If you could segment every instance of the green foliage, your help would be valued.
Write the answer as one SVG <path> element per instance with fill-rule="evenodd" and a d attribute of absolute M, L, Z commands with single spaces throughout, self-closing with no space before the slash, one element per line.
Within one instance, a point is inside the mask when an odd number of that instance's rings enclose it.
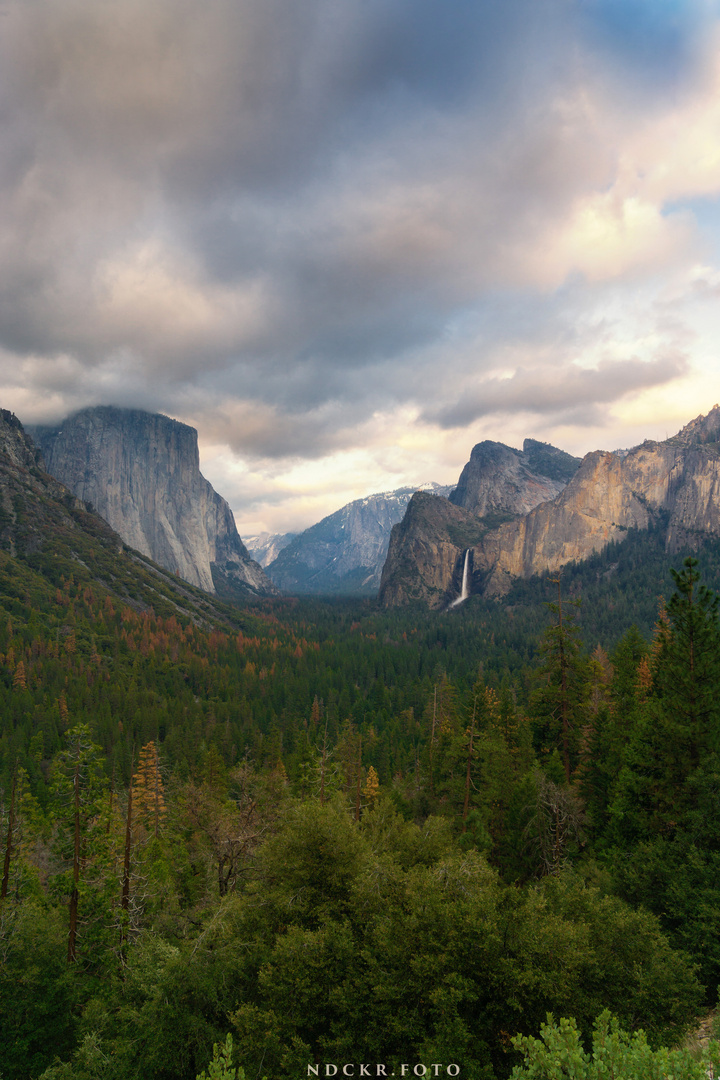
<path fill-rule="evenodd" d="M 720 678 L 720 657 L 718 653 L 718 612 L 720 598 L 700 582 L 697 559 L 686 558 L 681 572 L 672 571 L 676 591 L 668 605 L 668 614 L 672 627 L 671 635 L 663 639 L 655 677 L 655 689 L 665 711 L 674 717 L 674 732 L 680 743 L 676 748 L 679 757 L 686 760 L 689 768 L 697 768 L 702 752 L 708 749 L 720 750 L 717 732 L 720 710 L 717 689 Z"/>
<path fill-rule="evenodd" d="M 598 1017 L 594 1027 L 590 1051 L 584 1050 L 575 1020 L 563 1018 L 557 1024 L 550 1013 L 541 1028 L 541 1038 L 518 1036 L 513 1039 L 513 1044 L 524 1056 L 524 1064 L 513 1069 L 510 1080 L 609 1080 L 613 1078 L 630 1080 L 706 1080 L 720 1064 L 720 1045 L 714 1043 L 697 1058 L 685 1050 L 651 1049 L 642 1030 L 629 1034 L 620 1028 L 618 1020 L 604 1010 Z"/>
<path fill-rule="evenodd" d="M 381 612 L 372 603 L 272 600 L 243 613 L 175 584 L 115 543 L 96 523 L 69 515 L 60 534 L 20 559 L 0 554 L 0 832 L 9 892 L 0 909 L 1 1070 L 7 1076 L 117 1080 L 189 1080 L 234 1074 L 228 1025 L 247 1073 L 289 1080 L 310 1061 L 460 1061 L 467 1080 L 507 1076 L 509 1029 L 536 1036 L 545 1013 L 574 1017 L 580 1037 L 589 1038 L 594 1017 L 609 1007 L 628 1031 L 642 1025 L 651 1048 L 678 1041 L 703 1001 L 693 962 L 711 990 L 720 978 L 716 921 L 720 900 L 720 706 L 716 600 L 700 587 L 694 562 L 676 575 L 677 595 L 653 647 L 647 643 L 663 555 L 639 534 L 563 575 L 563 589 L 585 596 L 577 633 L 557 614 L 541 648 L 549 581 L 519 582 L 502 605 L 473 598 L 453 613 Z M 140 747 L 157 746 L 166 807 L 158 833 L 141 812 L 127 821 L 127 791 Z M 380 784 L 371 810 L 355 800 L 372 766 Z M 69 966 L 67 951 L 73 892 L 76 896 L 77 951 Z M 130 887 L 121 907 L 121 873 L 128 852 Z M 604 644 L 588 658 L 579 642 Z M 11 815 L 12 780 L 22 777 Z M 641 629 L 619 636 L 636 617 Z"/>
<path fill-rule="evenodd" d="M 102 1046 L 101 1041 L 96 1032 L 89 1032 L 84 1035 L 70 1062 L 65 1063 L 58 1061 L 43 1072 L 38 1080 L 105 1080 L 112 1075 L 111 1063 Z"/>
<path fill-rule="evenodd" d="M 720 754 L 717 732 L 720 725 L 720 636 L 718 632 L 718 598 L 700 583 L 696 559 L 687 558 L 682 571 L 673 573 L 677 591 L 667 606 L 667 618 L 659 622 L 649 685 L 635 712 L 620 772 L 609 802 L 610 821 L 607 831 L 617 890 L 634 904 L 641 904 L 660 915 L 673 940 L 698 960 L 706 986 L 715 987 L 720 979 L 720 947 L 714 927 L 714 912 L 720 898 L 717 885 L 720 862 L 720 797 L 718 793 Z"/>
<path fill-rule="evenodd" d="M 292 1077 L 306 1061 L 375 1060 L 396 1064 L 409 1060 L 462 1060 L 469 1076 L 489 1076 L 506 1062 L 502 1033 L 510 1017 L 527 1031 L 536 1030 L 547 1009 L 574 1011 L 584 1032 L 605 1003 L 628 1024 L 645 1023 L 655 1039 L 675 1039 L 687 1027 L 703 994 L 686 962 L 666 946 L 656 920 L 566 874 L 548 880 L 541 888 L 521 891 L 506 888 L 480 855 L 437 845 L 438 834 L 423 858 L 420 829 L 412 840 L 407 827 L 393 821 L 387 802 L 377 810 L 382 826 L 373 821 L 356 833 L 351 820 L 343 824 L 337 809 L 310 804 L 296 809 L 262 856 L 257 898 L 237 910 L 231 933 L 243 941 L 264 942 L 262 954 L 246 955 L 246 996 L 233 1017 L 243 1060 L 252 1072 L 262 1065 L 276 1077 Z"/>
<path fill-rule="evenodd" d="M 19 906 L 9 934 L 3 944 L 3 961 L 0 965 L 0 993 L 3 1037 L 0 1043 L 0 1073 L 17 1080 L 29 1080 L 49 1064 L 55 1054 L 69 1053 L 74 1044 L 77 1022 L 73 1014 L 76 986 L 66 962 L 67 936 L 67 912 L 30 898 Z M 6 902 L 0 910 L 0 919 L 6 916 Z"/>
<path fill-rule="evenodd" d="M 536 672 L 536 687 L 531 698 L 531 709 L 535 719 L 536 741 L 545 749 L 555 748 L 561 756 L 565 780 L 568 784 L 577 766 L 581 732 L 587 721 L 591 687 L 591 672 L 589 662 L 583 651 L 579 628 L 575 620 L 580 600 L 564 604 L 561 595 L 561 580 L 557 578 L 558 601 L 548 605 L 555 619 L 545 631 L 541 644 L 541 663 Z"/>
<path fill-rule="evenodd" d="M 196 1080 L 245 1080 L 245 1071 L 241 1068 L 233 1069 L 232 1064 L 233 1045 L 232 1036 L 229 1032 L 222 1047 L 214 1043 L 212 1060 L 207 1069 L 198 1074 Z"/>

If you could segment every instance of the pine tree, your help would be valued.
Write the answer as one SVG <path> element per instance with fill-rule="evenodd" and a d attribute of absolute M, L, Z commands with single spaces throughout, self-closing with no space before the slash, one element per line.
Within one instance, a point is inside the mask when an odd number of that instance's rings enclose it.
<path fill-rule="evenodd" d="M 698 767 L 704 751 L 720 751 L 720 698 L 718 694 L 720 683 L 720 657 L 718 653 L 718 610 L 720 598 L 700 582 L 696 559 L 686 558 L 681 572 L 671 570 L 676 590 L 668 605 L 667 611 L 672 633 L 663 641 L 656 663 L 654 689 L 670 730 L 676 739 L 675 755 L 688 771 Z"/>
<path fill-rule="evenodd" d="M 647 658 L 648 644 L 634 625 L 619 642 L 609 661 L 600 650 L 596 650 L 591 661 L 592 692 L 590 698 L 589 720 L 583 742 L 579 772 L 579 788 L 585 803 L 591 827 L 600 843 L 609 821 L 609 804 L 612 790 L 624 763 L 630 738 L 637 725 L 641 706 L 653 681 Z"/>
<path fill-rule="evenodd" d="M 101 748 L 93 742 L 89 728 L 81 723 L 67 732 L 67 748 L 59 754 L 54 764 L 53 794 L 57 809 L 57 816 L 63 827 L 59 836 L 61 852 L 70 861 L 71 877 L 67 961 L 73 964 L 77 959 L 77 943 L 80 918 L 80 889 L 81 877 L 90 860 L 89 835 L 99 820 L 100 803 L 105 784 L 102 774 Z"/>
<path fill-rule="evenodd" d="M 131 875 L 131 868 L 133 837 L 133 787 L 131 782 L 128 789 L 126 812 L 124 848 L 123 853 L 123 868 L 121 898 L 121 911 L 120 948 L 121 956 L 124 956 L 127 940 L 129 918 Z M 131 770 L 134 766 L 134 751 Z"/>
<path fill-rule="evenodd" d="M 371 810 L 379 793 L 379 779 L 376 771 L 372 765 L 369 765 L 368 773 L 362 794 Z"/>
<path fill-rule="evenodd" d="M 20 660 L 16 667 L 13 679 L 13 687 L 17 690 L 23 690 L 27 689 L 27 680 L 24 661 Z"/>
<path fill-rule="evenodd" d="M 678 946 L 694 954 L 700 963 L 703 981 L 715 986 L 720 976 L 720 947 L 716 927 L 720 893 L 720 756 L 718 744 L 720 723 L 720 662 L 718 656 L 718 597 L 700 583 L 695 559 L 686 559 L 682 571 L 673 573 L 677 591 L 667 606 L 667 616 L 659 620 L 649 666 L 653 682 L 645 689 L 610 806 L 611 822 L 607 834 L 615 849 L 611 854 L 615 887 L 623 897 L 656 913 Z"/>
<path fill-rule="evenodd" d="M 561 756 L 565 782 L 569 784 L 578 762 L 578 753 L 582 731 L 586 723 L 591 687 L 588 661 L 583 654 L 579 631 L 575 621 L 579 600 L 563 601 L 561 590 L 561 578 L 554 579 L 558 592 L 558 602 L 549 603 L 548 607 L 555 616 L 555 622 L 546 629 L 541 647 L 543 658 L 536 677 L 537 688 L 532 696 L 532 703 L 538 736 L 543 749 L 557 748 Z"/>
<path fill-rule="evenodd" d="M 155 743 L 151 741 L 140 749 L 138 757 L 138 767 L 133 779 L 133 797 L 135 820 L 152 829 L 154 835 L 157 839 L 166 812 L 164 796 L 164 790 L 158 753 Z"/>
<path fill-rule="evenodd" d="M 671 571 L 677 588 L 657 626 L 650 669 L 652 680 L 638 713 L 637 721 L 624 756 L 624 767 L 613 792 L 614 842 L 625 843 L 671 835 L 682 826 L 686 814 L 697 807 L 699 770 L 716 769 L 720 747 L 720 667 L 718 623 L 718 597 L 700 583 L 696 559 L 687 558 L 681 571 Z"/>
<path fill-rule="evenodd" d="M 0 902 L 7 897 L 10 878 L 10 868 L 12 859 L 16 846 L 18 787 L 18 769 L 16 765 L 12 778 L 7 819 L 7 829 L 4 854 L 2 883 L 0 889 Z"/>

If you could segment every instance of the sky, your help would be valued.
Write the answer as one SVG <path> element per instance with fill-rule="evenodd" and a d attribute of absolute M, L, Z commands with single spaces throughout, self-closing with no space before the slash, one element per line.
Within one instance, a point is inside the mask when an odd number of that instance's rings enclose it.
<path fill-rule="evenodd" d="M 424 482 L 454 483 L 475 442 L 492 438 L 518 447 L 529 436 L 578 454 L 669 436 L 720 398 L 720 0 L 7 0 L 0 0 L 0 403 L 28 423 L 52 423 L 87 405 L 112 404 L 162 412 L 198 428 L 203 473 L 232 505 L 241 534 L 298 531 L 358 496 Z"/>

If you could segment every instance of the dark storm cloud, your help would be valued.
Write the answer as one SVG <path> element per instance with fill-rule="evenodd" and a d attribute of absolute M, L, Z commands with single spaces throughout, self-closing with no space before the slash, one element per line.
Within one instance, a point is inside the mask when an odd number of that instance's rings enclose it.
<path fill-rule="evenodd" d="M 658 75 L 657 57 L 672 54 L 675 79 L 689 67 L 698 19 L 675 12 L 672 35 L 641 35 L 630 49 L 616 27 L 642 25 L 646 7 L 560 0 L 291 0 L 24 0 L 5 4 L 0 31 L 0 331 L 8 384 L 19 379 L 63 408 L 102 400 L 196 413 L 244 454 L 316 456 L 352 444 L 353 433 L 379 409 L 414 401 L 425 387 L 435 404 L 424 411 L 444 425 L 470 422 L 492 401 L 496 410 L 522 408 L 531 399 L 557 411 L 670 378 L 666 361 L 561 376 L 519 371 L 510 386 L 490 378 L 481 393 L 458 359 L 457 378 L 471 379 L 461 401 L 440 406 L 432 384 L 432 364 L 455 370 L 448 329 L 491 288 L 552 292 L 573 269 L 572 254 L 554 256 L 553 239 L 575 198 L 612 184 L 618 163 L 592 92 L 603 85 L 602 61 L 588 59 L 598 41 L 616 72 L 641 66 L 650 81 Z"/>

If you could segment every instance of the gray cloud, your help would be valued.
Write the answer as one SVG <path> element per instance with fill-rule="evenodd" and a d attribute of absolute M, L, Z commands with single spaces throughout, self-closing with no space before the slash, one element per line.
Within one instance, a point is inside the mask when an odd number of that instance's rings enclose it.
<path fill-rule="evenodd" d="M 558 419 L 570 410 L 576 423 L 588 416 L 587 409 L 619 400 L 628 394 L 666 383 L 688 373 L 689 367 L 686 356 L 664 356 L 655 360 L 601 361 L 596 369 L 584 369 L 569 365 L 541 367 L 530 372 L 519 368 L 511 378 L 486 380 L 453 404 L 425 411 L 424 418 L 446 428 L 467 426 L 474 420 L 492 413 L 523 412 L 555 415 Z"/>
<path fill-rule="evenodd" d="M 548 320 L 569 297 L 589 294 L 581 284 L 557 298 L 574 262 L 553 244 L 576 200 L 611 186 L 618 172 L 618 146 L 610 131 L 664 106 L 657 54 L 672 55 L 674 86 L 691 78 L 698 18 L 679 19 L 676 37 L 639 38 L 635 55 L 601 2 L 591 18 L 566 0 L 456 0 L 449 6 L 430 0 L 131 0 L 9 0 L 0 31 L 0 363 L 6 386 L 25 387 L 31 420 L 100 400 L 180 413 L 248 458 L 318 457 L 350 446 L 376 411 L 415 404 L 424 418 L 447 427 L 467 424 L 489 412 L 528 408 L 559 415 L 666 381 L 685 370 L 680 357 L 574 369 L 569 336 L 547 360 Z M 542 347 L 535 362 L 525 354 L 512 378 L 497 379 L 498 354 L 518 339 L 518 319 L 528 348 Z M 617 119 L 612 102 L 642 77 L 657 93 L 628 92 Z"/>

